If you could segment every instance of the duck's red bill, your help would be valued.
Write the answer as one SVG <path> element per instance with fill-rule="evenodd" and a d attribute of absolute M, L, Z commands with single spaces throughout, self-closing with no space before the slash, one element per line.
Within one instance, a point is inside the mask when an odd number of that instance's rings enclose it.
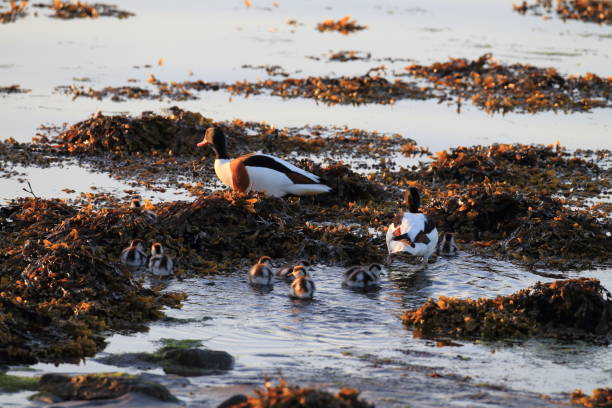
<path fill-rule="evenodd" d="M 198 147 L 202 147 L 207 145 L 210 144 L 208 141 L 204 140 L 198 143 L 197 144 Z"/>

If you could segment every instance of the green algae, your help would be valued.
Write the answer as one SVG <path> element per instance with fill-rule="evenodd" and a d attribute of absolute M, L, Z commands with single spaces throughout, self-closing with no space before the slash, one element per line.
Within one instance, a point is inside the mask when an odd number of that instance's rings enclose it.
<path fill-rule="evenodd" d="M 31 391 L 38 389 L 39 379 L 38 377 L 17 376 L 5 374 L 0 374 L 0 391 L 10 393 L 28 390 Z"/>

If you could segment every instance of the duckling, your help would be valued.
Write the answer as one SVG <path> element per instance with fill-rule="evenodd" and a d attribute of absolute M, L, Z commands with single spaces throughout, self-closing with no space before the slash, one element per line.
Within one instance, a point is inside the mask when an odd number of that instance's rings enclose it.
<path fill-rule="evenodd" d="M 251 284 L 262 285 L 272 285 L 272 281 L 273 273 L 271 268 L 272 264 L 271 258 L 267 256 L 262 256 L 258 261 L 258 263 L 252 266 L 248 273 L 248 279 Z"/>
<path fill-rule="evenodd" d="M 131 200 L 130 205 L 130 207 L 139 211 L 146 216 L 148 220 L 153 222 L 157 220 L 157 217 L 155 213 L 149 210 L 145 210 L 142 206 L 141 202 L 140 197 L 135 197 Z"/>
<path fill-rule="evenodd" d="M 151 248 L 151 257 L 149 261 L 149 271 L 154 275 L 160 277 L 165 277 L 170 276 L 173 272 L 173 261 L 170 256 L 165 254 L 162 245 L 159 243 L 154 243 Z"/>
<path fill-rule="evenodd" d="M 378 284 L 380 280 L 380 276 L 382 272 L 382 267 L 378 264 L 371 264 L 367 270 L 361 266 L 354 266 L 348 269 L 345 273 L 345 278 L 344 282 L 348 287 L 364 289 L 370 286 L 373 286 Z"/>
<path fill-rule="evenodd" d="M 301 266 L 296 266 L 294 269 L 293 274 L 296 278 L 291 285 L 291 296 L 300 299 L 312 299 L 315 291 L 315 285 L 313 280 L 308 276 L 305 268 Z"/>
<path fill-rule="evenodd" d="M 440 234 L 442 239 L 438 242 L 437 249 L 437 253 L 440 255 L 447 255 L 449 256 L 456 255 L 458 251 L 458 248 L 454 238 L 454 233 L 449 232 L 445 232 Z"/>
<path fill-rule="evenodd" d="M 403 204 L 408 205 L 408 211 L 398 214 L 388 228 L 386 236 L 386 241 L 389 254 L 386 262 L 391 263 L 391 255 L 394 253 L 406 252 L 415 256 L 422 257 L 424 266 L 426 269 L 429 258 L 435 250 L 438 242 L 438 233 L 434 223 L 424 214 L 419 211 L 420 203 L 420 197 L 418 189 L 414 187 L 410 187 L 408 191 L 405 192 Z"/>
<path fill-rule="evenodd" d="M 147 256 L 144 249 L 142 244 L 142 240 L 138 239 L 133 239 L 128 247 L 122 250 L 120 257 L 121 263 L 125 265 L 131 269 L 138 269 L 144 266 L 146 263 Z"/>
<path fill-rule="evenodd" d="M 303 260 L 301 261 L 300 261 L 296 264 L 288 264 L 284 265 L 278 269 L 275 273 L 276 276 L 280 278 L 288 279 L 292 279 L 294 278 L 293 273 L 294 268 L 297 266 L 302 266 L 306 269 L 308 274 L 308 268 L 310 267 L 310 263 L 307 261 Z"/>

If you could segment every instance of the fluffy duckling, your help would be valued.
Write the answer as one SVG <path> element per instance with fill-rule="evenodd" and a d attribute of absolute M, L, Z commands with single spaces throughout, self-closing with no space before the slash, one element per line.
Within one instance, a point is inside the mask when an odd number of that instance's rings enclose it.
<path fill-rule="evenodd" d="M 145 210 L 142 206 L 141 202 L 140 197 L 135 197 L 131 200 L 130 204 L 130 208 L 136 209 L 146 216 L 150 221 L 156 221 L 157 217 L 155 213 L 149 210 Z"/>
<path fill-rule="evenodd" d="M 344 282 L 348 287 L 364 289 L 370 286 L 377 285 L 380 281 L 380 276 L 382 272 L 382 267 L 378 264 L 372 264 L 366 269 L 361 266 L 354 266 L 348 269 L 345 273 L 345 278 Z"/>
<path fill-rule="evenodd" d="M 253 153 L 241 156 L 232 160 L 227 153 L 225 136 L 220 128 L 211 127 L 206 130 L 204 138 L 197 146 L 204 146 L 211 145 L 215 151 L 216 157 L 214 164 L 215 173 L 222 182 L 233 190 L 242 192 L 259 191 L 274 197 L 281 197 L 288 194 L 299 195 L 312 195 L 324 193 L 331 191 L 330 187 L 321 183 L 319 177 L 277 157 L 260 153 Z"/>
<path fill-rule="evenodd" d="M 294 279 L 293 270 L 294 272 L 295 267 L 300 266 L 306 270 L 306 274 L 309 275 L 308 269 L 311 264 L 307 261 L 301 261 L 296 264 L 288 264 L 281 267 L 275 272 L 275 275 L 280 278 L 289 279 L 291 280 Z"/>
<path fill-rule="evenodd" d="M 165 254 L 162 245 L 159 243 L 154 243 L 151 248 L 151 257 L 149 261 L 149 271 L 154 275 L 160 277 L 165 277 L 170 276 L 173 272 L 173 262 L 171 257 Z"/>
<path fill-rule="evenodd" d="M 424 266 L 427 267 L 428 260 L 435 250 L 438 242 L 438 232 L 433 222 L 424 214 L 419 211 L 420 203 L 420 197 L 418 189 L 414 187 L 410 187 L 408 191 L 405 192 L 403 204 L 408 206 L 408 211 L 397 215 L 388 228 L 386 236 L 386 241 L 389 254 L 386 262 L 391 263 L 391 255 L 394 253 L 406 252 L 415 256 L 422 257 Z"/>
<path fill-rule="evenodd" d="M 252 266 L 248 273 L 248 279 L 251 284 L 262 285 L 272 285 L 272 279 L 273 275 L 272 268 L 272 261 L 270 257 L 266 256 L 262 256 L 258 261 L 258 263 Z"/>
<path fill-rule="evenodd" d="M 308 273 L 303 266 L 296 266 L 294 269 L 293 274 L 295 278 L 291 285 L 291 296 L 300 299 L 312 299 L 315 291 L 315 286 L 314 281 L 306 274 Z"/>
<path fill-rule="evenodd" d="M 121 263 L 125 265 L 131 269 L 138 269 L 144 266 L 146 263 L 147 256 L 144 249 L 142 244 L 142 240 L 138 239 L 133 239 L 128 247 L 122 250 L 120 257 Z"/>
<path fill-rule="evenodd" d="M 438 243 L 437 248 L 437 253 L 440 255 L 445 255 L 449 256 L 456 255 L 458 251 L 458 247 L 457 246 L 454 238 L 454 234 L 450 232 L 445 232 L 440 234 L 441 238 Z"/>

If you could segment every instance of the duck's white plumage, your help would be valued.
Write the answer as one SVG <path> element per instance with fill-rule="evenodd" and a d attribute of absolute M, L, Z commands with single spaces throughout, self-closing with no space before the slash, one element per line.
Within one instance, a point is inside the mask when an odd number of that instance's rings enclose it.
<path fill-rule="evenodd" d="M 436 249 L 438 241 L 438 232 L 432 221 L 424 214 L 418 211 L 420 200 L 417 188 L 411 187 L 405 199 L 405 203 L 409 203 L 410 207 L 409 211 L 403 213 L 395 219 L 388 228 L 386 235 L 386 241 L 389 255 L 396 253 L 405 252 L 418 257 L 422 257 L 425 265 L 427 265 L 428 259 Z"/>

